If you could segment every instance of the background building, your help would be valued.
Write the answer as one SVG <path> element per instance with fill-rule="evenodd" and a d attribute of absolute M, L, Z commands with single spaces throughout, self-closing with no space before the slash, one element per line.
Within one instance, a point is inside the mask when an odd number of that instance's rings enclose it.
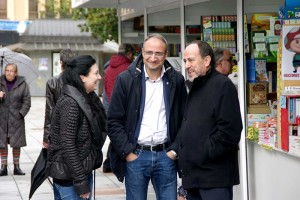
<path fill-rule="evenodd" d="M 39 73 L 39 78 L 30 84 L 31 96 L 44 96 L 46 81 L 51 77 L 60 73 L 59 50 L 69 48 L 77 52 L 78 55 L 87 54 L 93 56 L 96 60 L 101 73 L 103 74 L 103 65 L 118 48 L 116 44 L 107 43 L 103 44 L 96 39 L 92 37 L 90 32 L 81 32 L 78 25 L 84 23 L 81 20 L 75 21 L 70 18 L 70 1 L 66 0 L 21 0 L 0 0 L 0 46 L 5 46 L 15 51 L 21 52 L 29 56 L 32 60 Z M 101 94 L 103 82 L 100 80 L 98 93 Z"/>

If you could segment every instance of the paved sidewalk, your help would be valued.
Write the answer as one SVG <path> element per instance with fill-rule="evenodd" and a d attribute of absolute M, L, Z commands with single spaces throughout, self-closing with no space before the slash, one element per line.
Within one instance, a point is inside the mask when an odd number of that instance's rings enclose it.
<path fill-rule="evenodd" d="M 9 148 L 8 167 L 8 176 L 0 177 L 0 200 L 27 200 L 29 195 L 31 175 L 30 174 L 34 164 L 41 150 L 42 146 L 43 130 L 44 119 L 45 97 L 32 97 L 32 106 L 28 114 L 25 119 L 26 121 L 26 130 L 27 146 L 21 149 L 20 168 L 27 174 L 24 176 L 13 176 L 12 148 Z M 96 200 L 118 200 L 125 199 L 125 189 L 124 184 L 119 182 L 115 176 L 111 173 L 102 173 L 102 169 L 98 169 L 96 172 Z M 52 188 L 49 182 L 45 181 L 37 190 L 31 200 L 49 200 L 54 199 Z M 154 191 L 150 185 L 148 193 L 148 200 L 154 200 L 155 196 Z M 109 142 L 108 138 L 103 148 L 104 156 L 105 157 Z"/>

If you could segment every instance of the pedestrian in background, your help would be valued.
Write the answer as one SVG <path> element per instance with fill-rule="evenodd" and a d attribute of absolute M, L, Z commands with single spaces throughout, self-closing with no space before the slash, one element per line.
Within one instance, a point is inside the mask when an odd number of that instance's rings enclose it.
<path fill-rule="evenodd" d="M 184 113 L 183 121 L 180 130 L 179 166 L 182 173 L 182 186 L 187 192 L 187 200 L 232 200 L 233 196 L 233 185 L 239 184 L 238 151 L 242 128 L 242 123 L 238 98 L 237 91 L 231 80 L 227 77 L 217 72 L 215 68 L 215 63 L 213 50 L 206 42 L 200 41 L 195 41 L 188 45 L 184 52 L 184 58 L 185 66 L 190 83 L 190 90 Z"/>
<path fill-rule="evenodd" d="M 4 75 L 1 76 L 0 81 L 0 145 L 1 163 L 0 176 L 6 176 L 7 174 L 8 145 L 8 144 L 12 147 L 12 151 L 14 168 L 14 175 L 25 175 L 25 173 L 21 170 L 19 165 L 21 149 L 20 148 L 27 145 L 26 141 L 25 128 L 25 117 L 29 111 L 31 106 L 31 97 L 28 84 L 26 82 L 24 77 L 18 75 L 18 68 L 16 64 L 10 63 L 5 66 Z"/>
<path fill-rule="evenodd" d="M 166 59 L 168 54 L 168 47 L 167 42 L 163 36 L 159 34 L 151 34 L 144 41 L 142 52 L 130 66 L 129 69 L 119 75 L 116 81 L 112 95 L 108 112 L 108 134 L 112 142 L 111 159 L 111 166 L 114 173 L 117 177 L 119 181 L 123 182 L 125 176 L 126 200 L 146 200 L 149 181 L 151 180 L 158 200 L 173 200 L 177 199 L 177 175 L 175 159 L 177 154 L 174 150 L 173 144 L 182 120 L 183 112 L 187 94 L 183 76 L 173 68 Z"/>
<path fill-rule="evenodd" d="M 105 93 L 107 100 L 108 106 L 110 101 L 112 92 L 114 87 L 115 81 L 118 75 L 122 72 L 128 69 L 128 67 L 132 62 L 134 59 L 135 54 L 135 50 L 133 46 L 129 44 L 121 44 L 119 47 L 117 55 L 113 55 L 110 60 L 107 68 L 105 71 L 104 81 Z M 110 158 L 111 144 L 110 142 L 107 153 L 107 157 L 103 164 L 103 172 L 106 173 L 113 172 L 111 171 L 110 162 Z M 105 101 L 105 96 L 103 97 L 104 101 L 103 102 Z"/>
<path fill-rule="evenodd" d="M 62 73 L 60 73 L 60 74 L 49 79 L 46 84 L 46 95 L 45 116 L 44 127 L 43 146 L 44 148 L 48 148 L 49 141 L 48 136 L 49 138 L 50 130 L 51 116 L 54 108 L 61 94 L 62 86 L 63 85 L 62 78 Z M 67 63 L 76 55 L 72 50 L 68 49 L 64 49 L 60 51 L 60 57 L 61 71 L 63 72 L 64 69 Z"/>
<path fill-rule="evenodd" d="M 235 63 L 234 63 L 232 54 L 231 53 L 228 49 L 224 48 L 215 48 L 214 50 L 215 62 L 216 66 L 216 70 L 223 74 L 227 76 L 232 73 L 232 69 Z"/>
<path fill-rule="evenodd" d="M 116 79 L 119 74 L 124 71 L 127 70 L 129 65 L 133 62 L 135 54 L 135 50 L 133 46 L 130 44 L 121 44 L 119 47 L 117 55 L 113 55 L 110 60 L 109 65 L 105 71 L 104 83 L 105 87 L 106 95 L 107 93 L 108 102 L 110 102 L 111 97 L 115 82 Z"/>
<path fill-rule="evenodd" d="M 62 74 L 63 83 L 62 94 L 57 103 L 53 111 L 51 121 L 51 129 L 49 139 L 47 170 L 53 179 L 53 183 L 54 195 L 56 200 L 65 199 L 65 200 L 84 199 L 91 199 L 93 182 L 92 175 L 92 171 L 100 167 L 102 163 L 102 147 L 105 141 L 106 135 L 106 117 L 104 109 L 100 99 L 95 92 L 97 88 L 99 80 L 101 79 L 95 59 L 87 54 L 73 58 L 67 65 Z"/>

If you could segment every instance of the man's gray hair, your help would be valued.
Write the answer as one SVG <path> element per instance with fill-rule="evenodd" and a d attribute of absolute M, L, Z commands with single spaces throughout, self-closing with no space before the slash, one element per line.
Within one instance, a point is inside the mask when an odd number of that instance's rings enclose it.
<path fill-rule="evenodd" d="M 168 44 L 167 41 L 161 34 L 155 33 L 150 35 L 149 35 L 145 38 L 144 43 L 148 41 L 148 40 L 152 38 L 156 38 L 160 40 L 164 43 L 166 47 L 166 52 L 168 48 Z"/>
<path fill-rule="evenodd" d="M 215 62 L 216 64 L 221 61 L 224 57 L 224 52 L 229 50 L 225 48 L 214 48 L 214 52 Z"/>
<path fill-rule="evenodd" d="M 65 65 L 73 59 L 76 55 L 77 54 L 70 49 L 62 49 L 60 52 L 60 60 L 63 64 L 64 65 Z"/>

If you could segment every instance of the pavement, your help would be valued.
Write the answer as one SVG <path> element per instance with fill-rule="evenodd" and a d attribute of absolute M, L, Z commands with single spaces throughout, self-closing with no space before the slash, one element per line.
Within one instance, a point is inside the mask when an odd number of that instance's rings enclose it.
<path fill-rule="evenodd" d="M 29 199 L 29 194 L 31 179 L 31 171 L 37 158 L 38 157 L 42 147 L 43 129 L 44 119 L 45 101 L 45 97 L 32 97 L 31 108 L 25 119 L 27 146 L 22 148 L 21 149 L 20 168 L 27 174 L 24 176 L 17 176 L 13 175 L 12 149 L 9 146 L 8 165 L 8 176 L 4 176 L 0 177 L 0 200 L 25 200 Z M 102 168 L 96 169 L 95 194 L 95 200 L 120 200 L 125 199 L 125 187 L 124 183 L 119 182 L 115 176 L 111 173 L 103 173 Z M 48 181 L 45 181 L 36 191 L 31 199 L 34 200 L 47 200 L 54 199 L 52 187 Z M 152 185 L 150 184 L 148 191 L 148 200 L 152 200 L 156 199 Z M 109 142 L 107 138 L 103 148 L 104 157 L 105 157 Z"/>

